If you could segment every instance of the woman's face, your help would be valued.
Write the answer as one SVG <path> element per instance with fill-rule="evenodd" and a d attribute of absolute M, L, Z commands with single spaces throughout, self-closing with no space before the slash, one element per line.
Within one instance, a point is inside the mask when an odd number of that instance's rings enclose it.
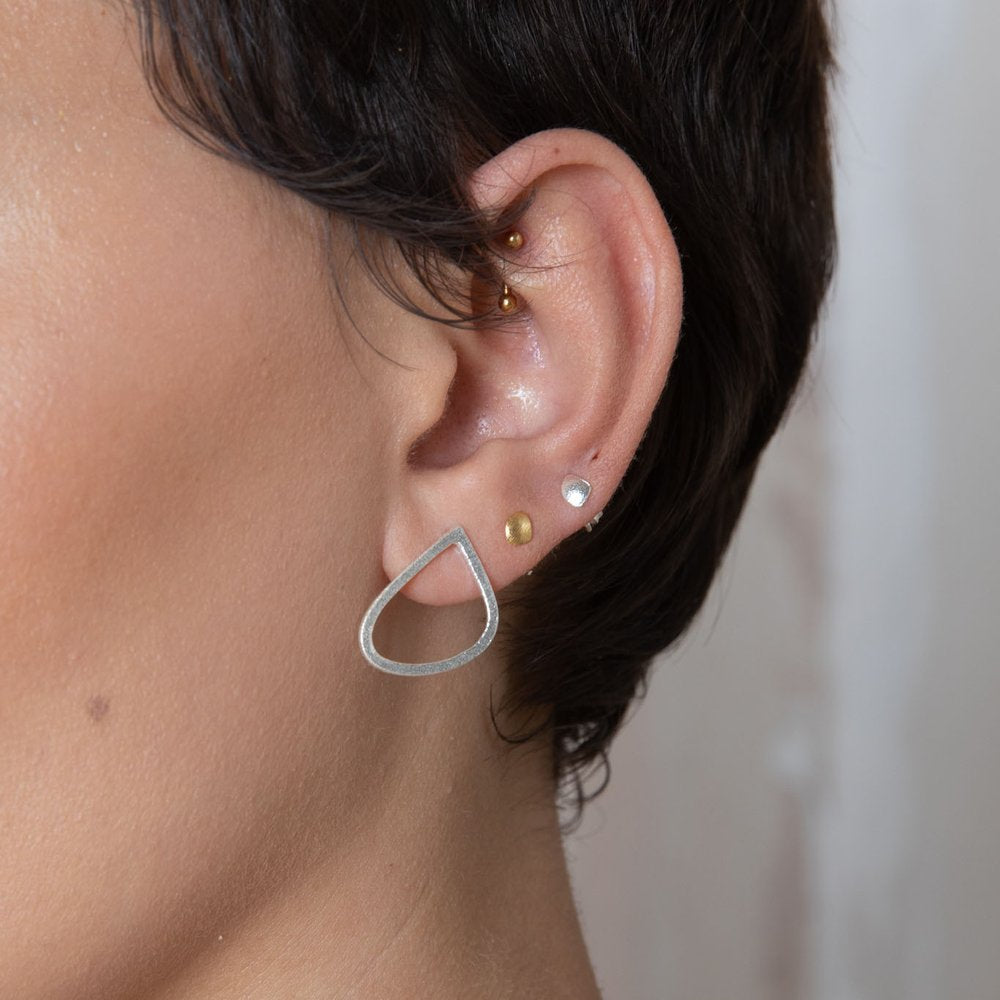
<path fill-rule="evenodd" d="M 166 962 L 214 933 L 219 886 L 234 881 L 264 893 L 271 873 L 299 864 L 282 843 L 282 829 L 329 809 L 331 836 L 346 835 L 344 800 L 335 812 L 323 791 L 330 761 L 352 761 L 355 750 L 339 721 L 358 711 L 370 679 L 338 650 L 364 610 L 345 596 L 344 579 L 373 596 L 379 569 L 363 460 L 377 446 L 370 416 L 379 367 L 338 327 L 317 216 L 300 200 L 198 148 L 162 119 L 145 85 L 118 4 L 89 0 L 6 0 L 0 7 L 0 846 L 0 995 L 59 995 L 83 965 L 96 980 L 113 973 L 116 957 L 160 939 L 170 942 L 155 960 Z M 80 937 L 107 942 L 107 954 L 83 948 Z M 227 921 L 243 903 L 229 899 Z M 350 684 L 334 679 L 354 669 Z"/>

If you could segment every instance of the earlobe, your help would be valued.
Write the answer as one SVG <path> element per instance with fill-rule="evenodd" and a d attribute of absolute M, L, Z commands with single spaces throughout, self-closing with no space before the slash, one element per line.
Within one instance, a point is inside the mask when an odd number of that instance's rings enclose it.
<path fill-rule="evenodd" d="M 638 446 L 665 383 L 679 332 L 681 313 L 681 272 L 674 239 L 649 184 L 625 152 L 595 133 L 561 129 L 528 137 L 483 166 L 471 180 L 470 193 L 491 216 L 531 194 L 526 210 L 501 246 L 510 308 L 507 317 L 471 330 L 447 330 L 457 365 L 443 414 L 413 441 L 405 457 L 404 493 L 385 538 L 384 566 L 391 580 L 450 526 L 463 524 L 496 591 L 522 576 L 567 535 L 593 526 L 618 486 Z M 453 549 L 408 582 L 403 592 L 413 600 L 432 605 L 462 602 L 479 596 L 475 581 Z M 532 528 L 511 527 L 511 516 L 525 514 Z"/>

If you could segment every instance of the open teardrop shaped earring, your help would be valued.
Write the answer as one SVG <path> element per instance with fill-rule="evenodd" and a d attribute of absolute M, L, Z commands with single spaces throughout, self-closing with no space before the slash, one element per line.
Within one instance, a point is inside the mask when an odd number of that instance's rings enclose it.
<path fill-rule="evenodd" d="M 485 651 L 495 637 L 499 621 L 499 611 L 496 596 L 482 563 L 463 527 L 457 526 L 446 533 L 405 568 L 375 599 L 365 614 L 359 629 L 359 640 L 362 653 L 373 666 L 388 673 L 411 676 L 431 675 L 453 669 L 471 661 Z M 464 555 L 485 602 L 487 618 L 483 632 L 477 641 L 467 649 L 445 660 L 417 663 L 398 661 L 382 656 L 374 647 L 373 634 L 377 619 L 391 599 L 422 569 L 450 545 L 457 545 Z"/>

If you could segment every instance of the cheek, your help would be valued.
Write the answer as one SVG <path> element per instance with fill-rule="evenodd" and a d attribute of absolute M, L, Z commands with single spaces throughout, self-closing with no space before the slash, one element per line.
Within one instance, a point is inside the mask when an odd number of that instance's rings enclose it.
<path fill-rule="evenodd" d="M 243 432 L 246 401 L 264 390 L 258 372 L 263 346 L 244 319 L 247 289 L 210 247 L 185 245 L 180 233 L 166 225 L 155 240 L 123 223 L 122 205 L 102 216 L 98 191 L 87 192 L 90 218 L 84 223 L 56 187 L 47 205 L 59 223 L 26 231 L 20 242 L 5 241 L 0 300 L 0 561 L 7 569 L 0 583 L 0 608 L 20 608 L 19 620 L 32 645 L 22 655 L 41 652 L 28 625 L 34 612 L 53 616 L 45 626 L 50 642 L 84 613 L 93 639 L 92 602 L 128 585 L 136 555 L 152 558 L 158 538 L 181 531 L 205 468 Z"/>
<path fill-rule="evenodd" d="M 282 518 L 310 512 L 302 484 L 306 463 L 321 443 L 316 400 L 336 400 L 337 373 L 345 368 L 336 336 L 313 335 L 326 290 L 319 259 L 293 210 L 278 206 L 249 175 L 196 150 L 167 128 L 147 126 L 142 134 L 109 134 L 104 144 L 73 156 L 74 135 L 56 130 L 23 152 L 36 167 L 0 194 L 0 348 L 0 753 L 29 718 L 61 734 L 69 731 L 54 713 L 121 732 L 121 692 L 128 692 L 162 718 L 188 713 L 191 689 L 198 687 L 208 727 L 211 684 L 225 696 L 225 672 L 253 659 L 236 642 L 251 643 L 279 560 Z"/>
<path fill-rule="evenodd" d="M 338 337 L 321 322 L 329 303 L 321 264 L 305 250 L 301 232 L 269 224 L 252 190 L 233 195 L 233 172 L 198 160 L 162 165 L 156 202 L 136 176 L 110 187 L 50 180 L 32 223 L 5 229 L 0 254 L 0 784 L 14 792 L 0 801 L 0 881 L 14 919 L 0 934 L 15 955 L 34 961 L 32 927 L 65 944 L 83 931 L 118 943 L 139 932 L 157 935 L 187 918 L 157 900 L 195 907 L 237 880 L 226 866 L 248 856 L 269 867 L 267 832 L 302 812 L 286 789 L 319 799 L 303 754 L 344 730 L 337 719 L 360 708 L 330 688 L 329 636 L 339 633 L 334 607 L 319 609 L 322 631 L 301 621 L 333 591 L 337 557 L 329 536 L 330 489 L 359 455 L 332 456 L 333 429 L 349 424 L 351 363 Z"/>
<path fill-rule="evenodd" d="M 143 605 L 165 607 L 178 589 L 193 595 L 199 581 L 222 573 L 225 559 L 248 558 L 235 535 L 276 487 L 265 476 L 294 485 L 304 466 L 282 442 L 319 443 L 316 408 L 336 393 L 350 362 L 338 354 L 339 340 L 321 327 L 329 311 L 328 288 L 310 216 L 256 177 L 198 149 L 160 117 L 121 38 L 105 18 L 92 46 L 107 48 L 99 72 L 48 73 L 28 86 L 56 42 L 27 31 L 22 48 L 0 52 L 18 86 L 0 93 L 0 562 L 1 716 L 16 696 L 71 662 L 106 661 L 127 620 Z M 76 68 L 80 54 L 73 48 L 53 64 Z M 67 45 L 82 28 L 58 33 Z M 29 60 L 23 50 L 30 42 L 40 49 Z M 331 411 L 351 403 L 330 398 Z"/>
<path fill-rule="evenodd" d="M 366 387 L 330 320 L 331 300 L 319 246 L 298 210 L 244 172 L 200 151 L 162 123 L 148 102 L 127 107 L 120 88 L 103 105 L 73 69 L 62 92 L 22 111 L 0 92 L 0 790 L 0 996 L 23 992 L 31 977 L 66 976 L 83 940 L 106 942 L 111 962 L 142 934 L 171 941 L 199 907 L 243 881 L 232 864 L 267 872 L 286 862 L 277 831 L 324 805 L 326 771 L 305 756 L 345 754 L 345 733 L 379 679 L 364 671 L 356 684 L 332 684 L 331 644 L 364 609 L 342 609 L 338 581 L 355 579 L 370 566 L 352 566 L 341 553 L 367 514 L 356 471 L 373 446 L 363 420 Z M 360 539 L 356 548 L 370 557 L 375 539 Z"/>

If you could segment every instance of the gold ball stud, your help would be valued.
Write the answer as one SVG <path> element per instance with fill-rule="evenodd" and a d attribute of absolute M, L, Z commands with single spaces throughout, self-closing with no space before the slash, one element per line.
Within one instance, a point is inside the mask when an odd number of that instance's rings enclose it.
<path fill-rule="evenodd" d="M 498 307 L 502 313 L 508 314 L 517 309 L 519 303 L 517 297 L 510 289 L 506 283 L 504 283 L 502 293 L 498 301 Z"/>
<path fill-rule="evenodd" d="M 516 230 L 512 230 L 506 234 L 504 241 L 506 246 L 512 250 L 520 250 L 524 244 L 524 238 L 523 234 Z"/>
<path fill-rule="evenodd" d="M 513 545 L 521 545 L 531 541 L 533 534 L 532 522 L 528 514 L 520 510 L 507 518 L 505 525 L 505 535 L 508 542 Z"/>

